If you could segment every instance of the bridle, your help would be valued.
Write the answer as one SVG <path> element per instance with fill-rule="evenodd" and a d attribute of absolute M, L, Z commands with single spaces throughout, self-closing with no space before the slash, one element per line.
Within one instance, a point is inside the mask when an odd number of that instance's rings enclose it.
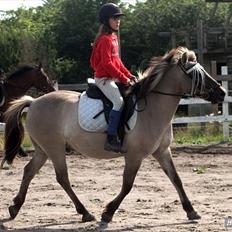
<path fill-rule="evenodd" d="M 198 62 L 194 62 L 183 64 L 180 58 L 177 63 L 177 64 L 186 75 L 185 76 L 191 79 L 192 83 L 191 91 L 190 93 L 178 94 L 160 91 L 158 90 L 152 90 L 151 92 L 155 94 L 158 94 L 170 96 L 184 98 L 189 98 L 197 96 L 195 95 L 201 96 L 205 94 L 205 99 L 207 99 L 210 95 L 214 93 L 215 90 L 221 86 L 219 83 L 215 82 L 215 86 L 212 86 L 209 90 L 207 94 L 205 92 L 205 87 L 206 87 L 205 83 L 205 79 L 207 75 L 210 76 L 205 70 Z M 144 108 L 140 110 L 136 109 L 139 113 L 145 109 L 146 105 L 146 97 L 145 99 L 145 104 Z M 139 98 L 135 101 L 138 102 Z"/>
<path fill-rule="evenodd" d="M 180 59 L 177 64 L 186 75 L 186 76 L 190 78 L 192 82 L 191 92 L 189 93 L 179 94 L 163 92 L 162 91 L 154 90 L 151 92 L 164 95 L 173 96 L 184 98 L 186 98 L 195 97 L 196 95 L 201 96 L 204 94 L 205 94 L 205 78 L 207 75 L 210 76 L 201 65 L 197 62 L 183 64 Z M 215 82 L 215 86 L 209 89 L 209 93 L 220 87 L 220 84 L 216 83 Z M 187 65 L 189 66 L 191 67 L 187 67 Z"/>

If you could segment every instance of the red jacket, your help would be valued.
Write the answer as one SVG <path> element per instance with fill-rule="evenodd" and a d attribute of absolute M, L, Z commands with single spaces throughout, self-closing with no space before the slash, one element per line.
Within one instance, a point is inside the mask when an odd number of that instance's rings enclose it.
<path fill-rule="evenodd" d="M 127 69 L 126 69 L 121 60 L 119 56 L 118 47 L 118 40 L 116 35 L 112 34 L 103 34 L 97 39 L 94 45 L 90 61 L 91 65 L 94 70 L 95 74 L 95 77 L 100 78 L 104 77 L 115 78 L 119 80 L 119 82 L 125 83 L 126 84 L 129 78 L 130 79 L 132 75 Z"/>

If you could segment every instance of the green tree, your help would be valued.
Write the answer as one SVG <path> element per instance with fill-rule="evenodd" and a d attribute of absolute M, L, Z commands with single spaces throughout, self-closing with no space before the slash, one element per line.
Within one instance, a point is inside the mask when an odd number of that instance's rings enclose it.
<path fill-rule="evenodd" d="M 86 78 L 93 76 L 93 70 L 90 68 L 89 61 L 92 49 L 91 44 L 94 40 L 97 33 L 99 24 L 98 19 L 98 12 L 102 4 L 109 2 L 114 2 L 120 5 L 126 15 L 121 21 L 120 37 L 121 41 L 121 49 L 122 59 L 127 67 L 133 71 L 146 68 L 152 56 L 162 54 L 171 48 L 170 39 L 165 37 L 160 37 L 160 32 L 170 31 L 174 28 L 176 30 L 186 30 L 191 33 L 195 31 L 197 19 L 200 19 L 209 26 L 219 26 L 224 24 L 229 10 L 229 4 L 220 4 L 214 16 L 210 17 L 215 5 L 201 0 L 148 0 L 144 2 L 138 2 L 134 5 L 125 5 L 119 0 L 112 1 L 102 0 L 46 0 L 43 6 L 40 7 L 27 9 L 21 8 L 16 11 L 10 11 L 6 13 L 4 18 L 0 19 L 0 47 L 1 51 L 0 62 L 0 66 L 7 70 L 19 63 L 35 63 L 41 60 L 50 72 L 51 76 L 58 79 L 62 83 L 70 83 L 85 82 Z M 178 42 L 182 46 L 182 37 Z"/>
<path fill-rule="evenodd" d="M 215 5 L 201 0 L 168 0 L 170 1 L 162 0 L 148 0 L 142 4 L 142 2 L 138 3 L 134 6 L 132 6 L 126 11 L 127 15 L 127 19 L 123 23 L 121 34 L 122 46 L 125 54 L 124 58 L 126 63 L 130 66 L 135 66 L 144 69 L 147 65 L 151 57 L 155 55 L 159 55 L 164 53 L 171 48 L 170 39 L 167 39 L 159 37 L 159 32 L 167 32 L 173 29 L 177 30 L 185 30 L 191 33 L 196 29 L 197 20 L 202 19 L 203 23 L 212 26 L 219 26 L 224 24 L 229 8 L 229 4 L 220 4 L 213 18 L 210 18 L 210 13 Z M 181 40 L 176 42 L 183 45 Z"/>

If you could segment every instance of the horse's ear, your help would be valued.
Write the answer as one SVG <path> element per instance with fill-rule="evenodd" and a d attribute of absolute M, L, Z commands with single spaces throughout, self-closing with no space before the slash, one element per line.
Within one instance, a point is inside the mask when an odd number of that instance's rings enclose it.
<path fill-rule="evenodd" d="M 182 64 L 186 64 L 188 61 L 188 55 L 186 51 L 185 54 L 184 52 L 181 58 L 181 62 Z"/>

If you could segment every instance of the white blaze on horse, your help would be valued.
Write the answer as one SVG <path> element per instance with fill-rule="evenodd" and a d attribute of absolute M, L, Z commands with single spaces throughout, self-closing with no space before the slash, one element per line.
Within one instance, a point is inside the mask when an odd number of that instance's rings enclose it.
<path fill-rule="evenodd" d="M 25 167 L 20 189 L 13 201 L 13 205 L 8 208 L 12 219 L 15 218 L 24 202 L 29 185 L 34 176 L 44 164 L 48 158 L 52 161 L 55 169 L 57 180 L 72 200 L 78 213 L 82 215 L 82 222 L 94 220 L 94 216 L 87 210 L 77 197 L 72 188 L 69 181 L 65 155 L 65 147 L 67 143 L 82 154 L 88 156 L 101 159 L 109 159 L 124 156 L 125 164 L 122 187 L 120 193 L 108 204 L 102 214 L 101 220 L 105 222 L 110 222 L 115 212 L 118 208 L 125 197 L 130 191 L 133 185 L 134 180 L 144 158 L 150 155 L 157 159 L 162 168 L 169 178 L 178 192 L 183 208 L 186 212 L 189 220 L 201 218 L 194 209 L 185 192 L 172 160 L 170 145 L 172 141 L 172 119 L 178 106 L 181 97 L 187 94 L 193 97 L 200 97 L 214 103 L 218 103 L 223 101 L 225 96 L 225 91 L 204 69 L 196 60 L 195 53 L 185 48 L 180 47 L 172 50 L 163 57 L 154 58 L 149 69 L 143 73 L 143 78 L 134 86 L 134 90 L 137 100 L 137 108 L 142 110 L 138 112 L 136 122 L 134 127 L 130 132 L 125 135 L 123 145 L 127 151 L 125 154 L 115 153 L 103 150 L 106 133 L 100 132 L 93 133 L 84 130 L 78 123 L 78 108 L 80 93 L 69 91 L 56 91 L 43 96 L 35 100 L 31 99 L 20 99 L 15 101 L 7 113 L 6 125 L 8 133 L 17 131 L 16 136 L 23 133 L 20 118 L 20 114 L 25 107 L 29 107 L 25 124 L 35 148 L 35 153 L 32 159 Z M 12 163 L 15 155 L 8 154 L 2 161 L 2 167 L 5 162 Z M 17 141 L 17 137 L 13 138 Z"/>

